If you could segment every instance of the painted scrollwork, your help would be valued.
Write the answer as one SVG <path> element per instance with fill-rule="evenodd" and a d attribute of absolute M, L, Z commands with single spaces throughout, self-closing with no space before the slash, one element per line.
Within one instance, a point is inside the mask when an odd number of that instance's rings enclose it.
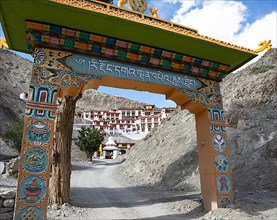
<path fill-rule="evenodd" d="M 32 84 L 35 84 L 49 86 L 55 86 L 59 87 L 74 86 L 78 88 L 83 84 L 87 83 L 90 79 L 93 79 L 100 80 L 102 76 L 98 76 L 90 74 L 79 74 L 77 73 L 64 71 L 60 70 L 48 69 L 35 66 L 33 70 Z"/>
<path fill-rule="evenodd" d="M 201 92 L 185 89 L 180 90 L 187 95 L 193 102 L 200 104 L 205 107 L 208 108 L 218 109 L 222 109 L 223 108 L 222 103 L 222 96 L 220 95 L 208 93 Z"/>

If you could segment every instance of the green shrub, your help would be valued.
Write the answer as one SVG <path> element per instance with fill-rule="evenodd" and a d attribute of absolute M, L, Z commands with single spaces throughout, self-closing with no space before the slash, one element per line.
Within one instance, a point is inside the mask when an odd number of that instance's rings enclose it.
<path fill-rule="evenodd" d="M 18 172 L 14 172 L 14 170 L 11 174 L 10 172 L 10 176 L 12 176 L 12 177 L 17 179 L 18 177 Z"/>
<path fill-rule="evenodd" d="M 23 132 L 24 121 L 25 120 L 21 119 L 12 124 L 7 130 L 4 134 L 3 137 L 5 141 L 9 141 L 10 142 L 12 147 L 16 149 L 20 152 L 22 140 Z"/>

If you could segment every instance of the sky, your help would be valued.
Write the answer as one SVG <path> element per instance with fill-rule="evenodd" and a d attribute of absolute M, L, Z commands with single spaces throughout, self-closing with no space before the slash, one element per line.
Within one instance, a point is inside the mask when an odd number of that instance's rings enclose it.
<path fill-rule="evenodd" d="M 277 0 L 216 0 L 218 1 L 210 0 L 147 0 L 148 6 L 159 9 L 158 14 L 160 18 L 184 25 L 185 26 L 197 29 L 200 34 L 204 35 L 242 46 L 252 49 L 258 48 L 258 42 L 265 40 L 271 40 L 273 48 L 276 48 L 277 42 Z M 146 92 L 141 92 L 130 90 L 117 89 L 104 87 L 99 87 L 98 92 L 106 93 L 152 104 L 154 104 L 159 107 L 174 107 L 175 103 L 169 100 L 166 100 L 164 95 L 154 94 Z M 19 55 L 31 60 L 31 56 L 22 53 L 18 53 Z M 0 38 L 4 35 L 0 26 Z M 254 60 L 255 61 L 265 53 L 265 52 L 259 54 L 259 57 Z M 117 5 L 118 0 L 114 0 L 114 4 Z M 148 9 L 145 13 L 150 14 Z M 124 7 L 128 7 L 127 3 Z"/>

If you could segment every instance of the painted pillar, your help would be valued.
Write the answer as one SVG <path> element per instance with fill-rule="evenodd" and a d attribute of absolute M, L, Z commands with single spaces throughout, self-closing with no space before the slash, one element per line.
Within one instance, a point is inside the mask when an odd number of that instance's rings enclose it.
<path fill-rule="evenodd" d="M 47 218 L 48 190 L 52 156 L 52 151 L 54 135 L 54 122 L 56 115 L 56 97 L 71 96 L 75 96 L 87 88 L 97 88 L 102 77 L 91 75 L 84 75 L 57 69 L 51 69 L 43 67 L 42 64 L 46 61 L 48 56 L 54 56 L 50 50 L 37 48 L 33 52 L 34 60 L 33 72 L 29 88 L 28 103 L 27 101 L 24 123 L 24 127 L 22 143 L 21 156 L 19 164 L 19 172 L 17 193 L 14 219 L 18 220 L 25 219 L 37 219 L 42 220 Z M 53 63 L 48 61 L 46 67 L 52 67 Z"/>
<path fill-rule="evenodd" d="M 224 208 L 233 203 L 234 196 L 233 195 L 233 190 L 231 182 L 232 180 L 231 176 L 229 152 L 228 151 L 227 136 L 225 130 L 226 123 L 223 118 L 221 110 L 213 109 L 206 109 L 196 115 L 197 140 L 199 159 L 199 169 L 200 173 L 201 189 L 205 210 L 208 211 L 218 208 Z"/>
<path fill-rule="evenodd" d="M 29 87 L 29 91 L 28 100 L 26 106 L 22 144 L 19 166 L 18 186 L 17 191 L 14 219 L 18 220 L 25 219 L 37 219 L 41 220 L 46 219 L 48 198 L 48 189 L 50 174 L 54 128 L 54 124 L 56 105 L 57 87 L 45 84 L 36 80 L 39 73 L 38 69 L 34 65 L 31 83 Z"/>

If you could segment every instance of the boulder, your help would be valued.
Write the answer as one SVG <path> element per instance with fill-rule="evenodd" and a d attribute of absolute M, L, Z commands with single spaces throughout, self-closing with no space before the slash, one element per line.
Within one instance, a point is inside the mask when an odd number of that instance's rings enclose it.
<path fill-rule="evenodd" d="M 11 199 L 15 198 L 16 194 L 16 190 L 9 190 L 11 191 L 7 191 L 0 194 L 0 197 L 3 199 Z"/>
<path fill-rule="evenodd" d="M 3 201 L 3 207 L 10 208 L 14 207 L 15 202 L 14 198 L 12 199 L 7 199 Z"/>
<path fill-rule="evenodd" d="M 9 174 L 16 173 L 18 172 L 19 164 L 19 160 L 20 158 L 18 157 L 16 158 L 14 158 L 9 161 L 6 166 L 6 172 Z"/>

